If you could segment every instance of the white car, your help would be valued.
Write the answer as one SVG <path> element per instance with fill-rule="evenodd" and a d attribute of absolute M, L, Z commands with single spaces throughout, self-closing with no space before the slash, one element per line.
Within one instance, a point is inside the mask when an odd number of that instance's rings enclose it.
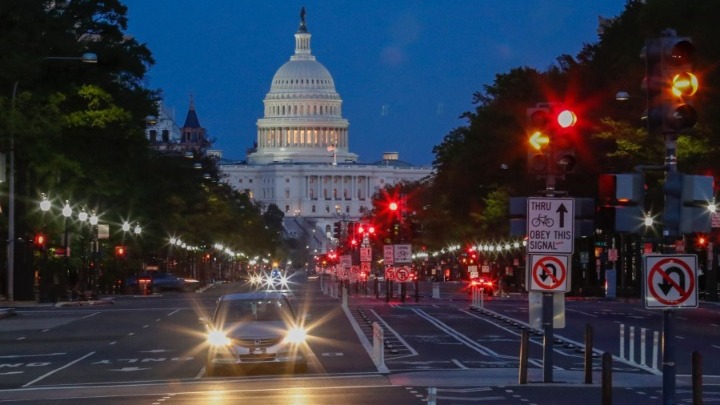
<path fill-rule="evenodd" d="M 212 319 L 204 321 L 207 333 L 206 375 L 214 375 L 220 368 L 236 371 L 263 365 L 278 366 L 283 367 L 285 371 L 306 372 L 307 368 L 306 349 L 306 334 L 303 323 L 305 317 L 299 317 L 285 294 L 277 292 L 257 292 L 253 293 L 239 293 L 224 295 L 219 298 Z"/>

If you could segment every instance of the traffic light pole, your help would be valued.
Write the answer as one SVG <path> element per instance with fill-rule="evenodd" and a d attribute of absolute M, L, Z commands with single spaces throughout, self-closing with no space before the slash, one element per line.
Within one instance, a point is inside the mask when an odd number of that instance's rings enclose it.
<path fill-rule="evenodd" d="M 554 293 L 550 292 L 543 292 L 542 307 L 543 345 L 543 382 L 548 383 L 553 382 L 553 352 L 554 330 L 553 326 L 554 302 Z M 545 175 L 545 193 L 546 197 L 554 197 L 556 193 L 555 187 L 556 183 L 556 177 L 552 174 Z"/>
<path fill-rule="evenodd" d="M 677 187 L 681 187 L 680 176 L 677 170 L 676 137 L 675 133 L 665 133 L 665 159 L 666 171 L 664 227 L 663 233 L 666 250 L 673 244 L 674 240 L 679 234 L 680 207 L 681 203 Z M 663 405 L 670 405 L 675 404 L 676 381 L 674 308 L 666 308 L 663 312 L 663 332 L 662 349 L 663 357 L 662 361 L 663 373 Z"/>

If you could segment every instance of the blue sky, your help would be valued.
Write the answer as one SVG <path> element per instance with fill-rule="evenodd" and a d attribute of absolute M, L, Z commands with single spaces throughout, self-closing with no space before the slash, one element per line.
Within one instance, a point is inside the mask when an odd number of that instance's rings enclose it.
<path fill-rule="evenodd" d="M 227 159 L 241 160 L 256 138 L 256 122 L 263 114 L 263 101 L 275 71 L 294 53 L 294 34 L 298 28 L 300 8 L 305 6 L 307 27 L 312 36 L 312 52 L 331 73 L 343 102 L 343 116 L 349 120 L 350 151 L 360 154 L 360 162 L 376 162 L 386 150 L 399 152 L 401 159 L 416 164 L 429 165 L 433 159 L 432 149 L 453 129 L 467 123 L 458 116 L 473 109 L 472 95 L 494 81 L 495 75 L 519 66 L 529 66 L 544 70 L 561 54 L 577 55 L 583 44 L 597 42 L 598 16 L 613 17 L 622 13 L 627 0 L 391 0 L 336 0 L 332 1 L 260 0 L 123 0 L 128 9 L 129 24 L 127 33 L 148 46 L 156 60 L 147 77 L 147 87 L 162 90 L 165 104 L 175 111 L 176 120 L 182 126 L 192 93 L 200 122 Z"/>

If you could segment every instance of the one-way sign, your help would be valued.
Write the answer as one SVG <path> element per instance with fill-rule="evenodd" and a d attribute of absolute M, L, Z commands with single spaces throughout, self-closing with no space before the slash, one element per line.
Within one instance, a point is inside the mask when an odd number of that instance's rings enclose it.
<path fill-rule="evenodd" d="M 527 253 L 534 253 L 572 254 L 574 249 L 574 220 L 575 212 L 574 199 L 570 198 L 536 197 L 528 197 L 527 202 L 527 222 L 528 238 Z"/>

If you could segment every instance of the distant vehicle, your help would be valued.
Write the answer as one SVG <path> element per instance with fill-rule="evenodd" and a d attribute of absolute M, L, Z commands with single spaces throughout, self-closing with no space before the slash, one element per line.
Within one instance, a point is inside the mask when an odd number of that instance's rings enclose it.
<path fill-rule="evenodd" d="M 153 292 L 158 292 L 168 290 L 185 291 L 194 289 L 198 283 L 188 282 L 183 278 L 170 273 L 152 272 L 146 272 L 138 275 L 137 277 L 133 276 L 127 279 L 126 286 L 132 290 L 137 289 L 138 287 L 138 280 L 150 280 L 150 287 Z"/>
<path fill-rule="evenodd" d="M 234 371 L 260 366 L 280 366 L 283 370 L 303 373 L 307 371 L 306 344 L 306 333 L 303 323 L 304 319 L 298 315 L 285 294 L 279 292 L 232 293 L 218 298 L 215 310 L 211 319 L 201 319 L 205 326 L 207 335 L 206 375 L 215 375 L 219 370 L 227 369 Z"/>
<path fill-rule="evenodd" d="M 496 284 L 492 279 L 485 277 L 479 277 L 470 279 L 470 287 L 481 288 L 483 293 L 489 296 L 494 296 L 496 288 Z"/>

